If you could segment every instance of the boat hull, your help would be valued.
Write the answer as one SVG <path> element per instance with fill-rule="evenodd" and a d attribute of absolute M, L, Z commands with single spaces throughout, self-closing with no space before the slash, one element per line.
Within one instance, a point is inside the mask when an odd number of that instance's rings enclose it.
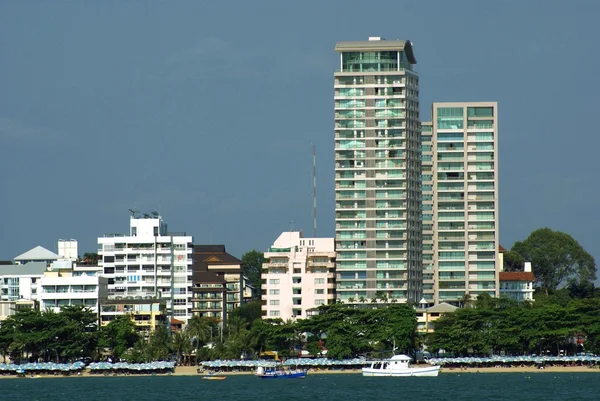
<path fill-rule="evenodd" d="M 262 379 L 303 379 L 307 376 L 307 372 L 303 371 L 304 372 L 295 372 L 291 373 L 285 372 L 267 372 L 263 374 L 257 374 L 257 378 L 258 377 Z"/>
<path fill-rule="evenodd" d="M 421 368 L 393 369 L 362 368 L 362 372 L 363 376 L 368 377 L 437 377 L 439 373 L 440 366 L 430 366 L 432 367 Z"/>

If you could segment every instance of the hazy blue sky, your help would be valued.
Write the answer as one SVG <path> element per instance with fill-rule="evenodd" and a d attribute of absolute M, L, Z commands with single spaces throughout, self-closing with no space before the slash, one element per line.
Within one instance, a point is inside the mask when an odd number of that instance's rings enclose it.
<path fill-rule="evenodd" d="M 336 41 L 366 40 L 368 36 L 413 40 L 420 76 L 421 117 L 428 120 L 432 101 L 499 101 L 500 124 L 500 210 L 501 244 L 508 248 L 537 228 L 547 226 L 570 233 L 596 257 L 600 258 L 598 203 L 600 192 L 597 166 L 600 137 L 594 122 L 598 114 L 600 59 L 598 51 L 600 1 L 456 1 L 71 1 L 0 1 L 0 210 L 0 259 L 9 259 L 39 244 L 55 251 L 57 238 L 78 238 L 81 252 L 96 250 L 96 236 L 128 230 L 128 208 L 161 212 L 172 230 L 189 232 L 198 244 L 223 243 L 234 256 L 253 248 L 264 250 L 294 221 L 294 227 L 312 235 L 311 141 L 318 147 L 318 235 L 334 236 L 333 105 L 333 73 L 339 59 L 333 51 Z"/>

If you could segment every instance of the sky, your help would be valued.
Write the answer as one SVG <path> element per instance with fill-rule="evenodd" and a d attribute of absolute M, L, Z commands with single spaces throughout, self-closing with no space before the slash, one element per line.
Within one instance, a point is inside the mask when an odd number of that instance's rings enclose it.
<path fill-rule="evenodd" d="M 596 161 L 600 140 L 593 118 L 598 111 L 600 55 L 597 51 L 599 1 L 508 0 L 504 1 L 280 1 L 112 1 L 64 2 L 0 0 L 0 260 L 8 260 L 38 245 L 55 251 L 58 238 L 77 238 L 81 254 L 96 251 L 98 235 L 128 231 L 129 209 L 160 212 L 172 231 L 186 231 L 197 244 L 223 244 L 236 257 L 251 249 L 266 250 L 282 231 L 293 229 L 312 236 L 312 146 L 316 144 L 318 236 L 334 237 L 334 186 L 333 73 L 340 59 L 333 49 L 337 41 L 367 40 L 368 36 L 412 40 L 420 79 L 421 120 L 428 120 L 433 101 L 499 101 L 500 242 L 506 248 L 544 226 L 572 234 L 596 259 L 600 259 L 600 230 L 596 210 L 600 191 Z"/>

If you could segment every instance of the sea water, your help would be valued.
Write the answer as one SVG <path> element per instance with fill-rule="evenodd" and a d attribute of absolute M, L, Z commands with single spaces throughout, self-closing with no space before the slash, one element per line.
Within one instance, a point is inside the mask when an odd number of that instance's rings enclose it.
<path fill-rule="evenodd" d="M 0 400 L 52 401 L 99 400 L 207 400 L 211 401 L 224 400 L 242 401 L 247 400 L 311 400 L 341 400 L 346 401 L 369 400 L 439 400 L 443 401 L 482 400 L 523 400 L 532 401 L 563 400 L 600 400 L 600 373 L 442 373 L 436 378 L 385 378 L 363 377 L 357 374 L 309 375 L 306 379 L 288 380 L 265 380 L 250 376 L 229 376 L 226 380 L 214 381 L 201 380 L 201 376 L 98 377 L 0 379 Z"/>

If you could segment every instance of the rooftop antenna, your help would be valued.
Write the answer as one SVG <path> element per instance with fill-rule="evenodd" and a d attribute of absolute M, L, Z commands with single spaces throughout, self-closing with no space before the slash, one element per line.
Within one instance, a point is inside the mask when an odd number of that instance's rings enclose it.
<path fill-rule="evenodd" d="M 317 238 L 317 213 L 316 182 L 316 148 L 313 142 L 312 146 L 313 158 L 313 238 Z"/>

